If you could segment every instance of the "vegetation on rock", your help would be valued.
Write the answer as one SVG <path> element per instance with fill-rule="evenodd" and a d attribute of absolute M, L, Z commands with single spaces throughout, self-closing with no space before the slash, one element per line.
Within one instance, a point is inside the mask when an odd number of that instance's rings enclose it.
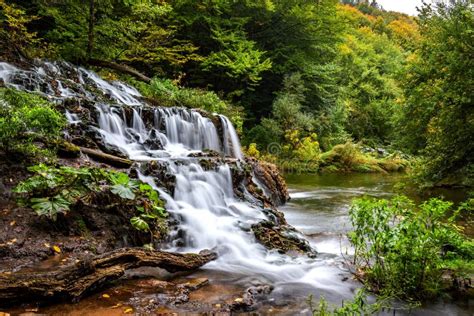
<path fill-rule="evenodd" d="M 57 111 L 51 103 L 39 96 L 18 91 L 11 89 L 4 89 L 0 88 L 0 150 L 10 159 L 34 159 L 44 157 L 53 157 L 56 149 L 55 145 L 61 137 L 61 131 L 66 125 L 66 120 L 63 114 Z"/>
<path fill-rule="evenodd" d="M 135 180 L 131 180 L 127 174 L 98 168 L 76 168 L 64 166 L 54 167 L 40 164 L 27 169 L 35 174 L 17 185 L 13 191 L 19 195 L 20 201 L 29 206 L 40 216 L 45 216 L 55 221 L 59 214 L 66 214 L 71 211 L 71 207 L 97 203 L 106 193 L 111 193 L 114 198 L 109 199 L 108 207 L 119 204 L 123 207 L 135 208 L 136 215 L 130 218 L 131 225 L 138 230 L 151 232 L 151 225 L 163 233 L 167 232 L 164 220 L 167 216 L 164 205 L 157 192 L 149 185 Z"/>

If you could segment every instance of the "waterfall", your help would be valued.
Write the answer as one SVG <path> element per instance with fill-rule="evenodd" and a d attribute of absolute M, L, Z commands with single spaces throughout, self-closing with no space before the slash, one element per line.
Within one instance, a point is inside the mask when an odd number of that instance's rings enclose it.
<path fill-rule="evenodd" d="M 218 252 L 218 259 L 206 265 L 205 268 L 231 272 L 264 278 L 269 282 L 302 282 L 321 287 L 328 287 L 318 275 L 323 266 L 313 259 L 302 257 L 293 258 L 265 248 L 257 242 L 251 230 L 251 225 L 267 218 L 261 208 L 237 198 L 234 192 L 231 166 L 221 161 L 217 167 L 205 170 L 191 154 L 196 153 L 206 156 L 205 150 L 212 150 L 222 155 L 242 160 L 243 156 L 238 136 L 230 120 L 224 116 L 206 116 L 195 110 L 183 108 L 152 107 L 146 104 L 137 90 L 123 83 L 106 81 L 93 72 L 62 62 L 37 62 L 37 65 L 28 70 L 19 69 L 6 63 L 0 63 L 0 78 L 6 86 L 42 94 L 54 100 L 63 101 L 70 97 L 89 101 L 92 126 L 105 144 L 120 151 L 131 159 L 146 164 L 150 161 L 157 160 L 164 162 L 168 172 L 174 175 L 176 179 L 173 194 L 157 186 L 154 178 L 139 173 L 140 178 L 154 187 L 166 201 L 168 211 L 181 220 L 178 228 L 182 233 L 184 243 L 170 243 L 167 249 L 185 252 L 212 249 Z M 73 129 L 86 122 L 72 108 L 68 108 L 66 115 Z"/>
<path fill-rule="evenodd" d="M 239 139 L 234 127 L 227 117 L 222 115 L 218 115 L 222 123 L 224 136 L 224 151 L 226 155 L 239 159 L 243 159 L 243 156 Z"/>

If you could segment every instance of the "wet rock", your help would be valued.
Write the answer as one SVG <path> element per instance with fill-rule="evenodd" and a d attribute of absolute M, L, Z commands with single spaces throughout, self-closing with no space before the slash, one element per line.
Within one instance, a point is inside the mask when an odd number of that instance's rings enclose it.
<path fill-rule="evenodd" d="M 196 279 L 192 279 L 181 285 L 183 286 L 191 291 L 194 291 L 208 284 L 209 284 L 209 280 L 206 278 L 194 278 Z"/>
<path fill-rule="evenodd" d="M 250 287 L 246 290 L 242 297 L 236 298 L 232 303 L 230 307 L 231 311 L 238 312 L 249 312 L 257 309 L 257 303 L 264 298 L 273 291 L 273 286 L 269 285 L 258 285 Z"/>
<path fill-rule="evenodd" d="M 188 154 L 188 157 L 192 157 L 196 158 L 203 157 L 209 157 L 220 158 L 221 156 L 219 153 L 213 150 L 205 150 L 201 152 L 195 152 Z"/>
<path fill-rule="evenodd" d="M 158 292 L 164 292 L 169 291 L 176 288 L 176 285 L 173 283 L 155 279 L 144 279 L 146 280 L 141 280 L 134 284 L 138 287 L 143 288 L 150 288 Z"/>
<path fill-rule="evenodd" d="M 276 225 L 272 221 L 266 220 L 268 221 L 262 221 L 256 224 L 252 225 L 252 230 L 258 241 L 268 249 L 275 249 L 282 253 L 288 253 L 294 251 L 298 253 L 305 254 L 311 257 L 315 257 L 317 253 L 301 235 L 291 225 Z"/>
<path fill-rule="evenodd" d="M 258 181 L 263 187 L 264 192 L 267 196 L 274 204 L 276 206 L 281 205 L 287 202 L 290 198 L 288 190 L 286 183 L 284 179 L 281 175 L 276 165 L 267 162 L 259 161 L 255 159 L 251 158 L 247 158 L 247 161 L 251 167 Z"/>

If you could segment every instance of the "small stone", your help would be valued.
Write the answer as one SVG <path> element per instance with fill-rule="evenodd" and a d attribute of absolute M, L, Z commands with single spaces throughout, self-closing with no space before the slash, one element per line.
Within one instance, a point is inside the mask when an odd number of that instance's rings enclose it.
<path fill-rule="evenodd" d="M 194 291 L 201 288 L 206 285 L 209 284 L 209 280 L 206 278 L 195 278 L 197 279 L 192 279 L 189 281 L 183 284 L 183 286 L 191 291 Z"/>

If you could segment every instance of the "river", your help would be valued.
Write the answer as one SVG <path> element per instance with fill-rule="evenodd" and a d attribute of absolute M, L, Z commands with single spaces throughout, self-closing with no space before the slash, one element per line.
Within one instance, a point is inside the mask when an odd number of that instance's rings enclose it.
<path fill-rule="evenodd" d="M 393 185 L 401 178 L 397 175 L 361 174 L 342 175 L 330 174 L 326 175 L 301 174 L 286 176 L 292 200 L 279 209 L 285 213 L 288 222 L 305 234 L 312 245 L 319 253 L 312 265 L 311 273 L 305 276 L 312 282 L 304 283 L 276 283 L 272 292 L 259 302 L 257 312 L 263 315 L 311 315 L 306 301 L 309 295 L 313 295 L 315 304 L 322 295 L 333 305 L 340 305 L 342 301 L 351 299 L 361 284 L 354 280 L 344 264 L 347 256 L 352 252 L 345 235 L 350 229 L 348 212 L 352 199 L 365 195 L 383 198 L 387 198 L 394 195 Z M 173 276 L 150 270 L 141 272 L 156 274 L 159 278 L 164 278 L 176 283 L 183 282 L 198 278 L 208 278 L 209 284 L 190 294 L 190 299 L 187 303 L 161 307 L 166 300 L 166 295 L 156 292 L 156 288 L 145 286 L 143 280 L 131 280 L 99 293 L 90 296 L 76 304 L 61 304 L 39 309 L 38 312 L 55 315 L 120 315 L 131 310 L 140 314 L 157 313 L 186 313 L 186 315 L 219 310 L 220 307 L 235 302 L 249 286 L 265 283 L 265 279 L 257 274 L 242 274 L 219 271 L 206 267 L 190 275 Z M 464 299 L 457 301 L 445 301 L 429 302 L 425 307 L 411 311 L 398 309 L 394 315 L 431 315 L 437 316 L 454 315 L 472 315 L 473 300 Z M 393 315 L 392 310 L 385 315 Z"/>

